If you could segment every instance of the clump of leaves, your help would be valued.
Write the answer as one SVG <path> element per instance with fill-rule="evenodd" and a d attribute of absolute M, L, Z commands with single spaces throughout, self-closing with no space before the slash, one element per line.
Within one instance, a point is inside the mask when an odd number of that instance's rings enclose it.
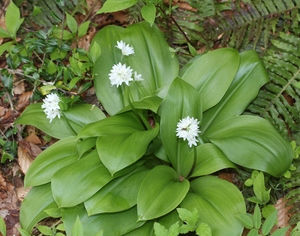
<path fill-rule="evenodd" d="M 189 232 L 196 232 L 196 235 L 207 236 L 212 236 L 211 229 L 208 224 L 199 221 L 199 213 L 197 209 L 196 208 L 192 211 L 182 208 L 177 208 L 178 215 L 180 219 L 181 220 L 171 225 L 169 229 L 167 229 L 162 225 L 159 223 L 154 223 L 154 227 L 155 235 L 158 236 L 176 236 L 180 234 L 185 234 Z"/>
<path fill-rule="evenodd" d="M 245 227 L 245 228 L 250 230 L 248 234 L 246 235 L 251 236 L 266 236 L 264 235 L 280 236 L 285 235 L 285 234 L 288 230 L 290 227 L 289 226 L 278 229 L 270 234 L 270 233 L 272 229 L 276 224 L 278 215 L 278 210 L 274 208 L 272 212 L 268 213 L 268 215 L 263 215 L 258 204 L 256 204 L 253 215 L 252 215 L 248 213 L 243 215 L 239 215 L 237 216 L 238 218 L 242 223 Z"/>
<path fill-rule="evenodd" d="M 18 39 L 16 35 L 23 21 L 20 17 L 19 9 L 11 2 L 6 13 L 6 26 L 7 30 L 1 29 L 0 36 L 9 40 L 0 46 L 0 55 L 4 53 L 8 67 L 0 70 L 0 76 L 4 86 L 9 94 L 12 95 L 13 75 L 17 75 L 31 84 L 33 88 L 39 95 L 37 99 L 53 90 L 60 90 L 65 94 L 76 96 L 75 101 L 80 97 L 78 95 L 87 90 L 92 84 L 93 74 L 92 69 L 96 58 L 100 53 L 99 48 L 96 43 L 90 48 L 90 52 L 73 46 L 77 44 L 78 39 L 86 35 L 90 22 L 90 20 L 78 25 L 74 17 L 66 13 L 66 27 L 59 28 L 58 26 L 53 26 L 46 32 L 42 30 L 28 33 L 22 40 Z"/>

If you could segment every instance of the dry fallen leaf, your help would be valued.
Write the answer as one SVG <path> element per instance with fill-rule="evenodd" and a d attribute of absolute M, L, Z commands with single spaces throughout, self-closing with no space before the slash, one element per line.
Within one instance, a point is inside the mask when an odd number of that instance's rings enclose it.
<path fill-rule="evenodd" d="M 19 82 L 15 82 L 14 85 L 13 91 L 15 95 L 19 95 L 23 93 L 25 90 L 25 88 L 24 81 L 17 81 Z"/>
<path fill-rule="evenodd" d="M 18 161 L 21 171 L 25 174 L 26 174 L 29 167 L 30 166 L 37 155 L 43 151 L 36 145 L 28 142 L 27 142 L 24 140 L 23 140 L 19 142 L 18 151 Z"/>
<path fill-rule="evenodd" d="M 19 111 L 21 110 L 30 104 L 30 99 L 32 95 L 32 91 L 28 91 L 23 93 L 19 96 L 19 99 L 15 107 L 15 109 Z"/>

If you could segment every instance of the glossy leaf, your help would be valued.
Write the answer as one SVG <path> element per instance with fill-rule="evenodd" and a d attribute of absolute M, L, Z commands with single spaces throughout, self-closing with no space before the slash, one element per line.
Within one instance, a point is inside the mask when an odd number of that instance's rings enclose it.
<path fill-rule="evenodd" d="M 196 160 L 194 169 L 192 173 L 191 172 L 191 177 L 195 177 L 200 176 L 211 174 L 217 171 L 227 168 L 235 168 L 235 165 L 230 161 L 228 159 L 221 151 L 218 147 L 213 144 L 209 143 L 206 143 L 201 145 L 197 146 L 197 158 Z M 193 152 L 189 154 L 190 155 L 186 158 L 186 162 L 193 162 L 194 158 L 194 152 Z M 187 173 L 188 169 L 184 170 L 183 169 L 183 173 Z M 191 164 L 186 165 L 190 167 Z M 185 164 L 184 167 L 186 166 Z"/>
<path fill-rule="evenodd" d="M 154 4 L 150 3 L 149 3 L 145 5 L 144 5 L 141 10 L 142 17 L 152 26 L 155 20 L 156 14 L 156 8 Z"/>
<path fill-rule="evenodd" d="M 98 43 L 103 50 L 101 55 L 95 65 L 95 87 L 97 96 L 107 111 L 110 115 L 116 114 L 129 104 L 129 94 L 123 92 L 129 88 L 133 98 L 132 102 L 137 101 L 149 96 L 153 95 L 155 91 L 165 86 L 168 87 L 177 75 L 179 68 L 177 58 L 173 56 L 160 30 L 154 24 L 152 27 L 146 22 L 142 22 L 137 24 L 131 25 L 125 29 L 121 27 L 113 26 L 106 27 L 96 34 L 94 41 Z M 114 65 L 120 62 L 124 63 L 138 73 L 142 75 L 143 80 L 137 83 L 133 83 L 124 89 L 123 85 L 118 87 L 110 85 L 108 74 Z M 122 55 L 121 50 L 115 47 L 120 40 L 132 46 L 135 52 L 134 55 L 124 56 L 121 61 Z M 143 69 L 141 71 L 141 65 L 143 65 Z"/>
<path fill-rule="evenodd" d="M 139 221 L 149 220 L 157 218 L 162 216 L 170 212 L 174 209 L 179 205 L 186 195 L 189 189 L 189 184 L 188 180 L 184 179 L 181 181 L 179 180 L 179 176 L 174 169 L 170 167 L 161 165 L 156 167 L 149 172 L 145 178 L 142 183 L 139 191 L 137 200 L 138 214 Z"/>
<path fill-rule="evenodd" d="M 67 235 L 71 235 L 71 231 L 74 224 L 78 216 L 84 230 L 84 235 L 95 235 L 103 229 L 103 235 L 107 236 L 124 235 L 142 226 L 145 222 L 137 222 L 137 213 L 136 206 L 126 211 L 123 211 L 119 213 L 114 213 L 100 214 L 92 216 L 88 216 L 87 212 L 85 210 L 83 205 L 79 205 L 71 208 L 62 208 L 63 221 L 65 225 L 66 229 Z"/>
<path fill-rule="evenodd" d="M 154 223 L 153 221 L 147 221 L 145 224 L 138 228 L 124 235 L 125 236 L 139 236 L 144 235 L 151 236 L 155 236 L 153 227 Z"/>
<path fill-rule="evenodd" d="M 293 157 L 292 149 L 289 144 L 275 129 L 268 121 L 258 117 L 245 115 L 228 119 L 208 130 L 205 134 L 208 139 L 213 143 L 226 155 L 228 159 L 237 164 L 245 167 L 264 171 L 276 177 L 278 177 L 284 174 L 291 164 Z"/>
<path fill-rule="evenodd" d="M 49 184 L 41 185 L 42 186 L 33 187 L 26 196 L 22 203 L 20 210 L 20 221 L 21 227 L 30 233 L 34 226 L 41 220 L 49 216 L 46 214 L 45 210 L 53 208 L 57 208 L 57 206 L 52 196 L 50 182 Z"/>
<path fill-rule="evenodd" d="M 20 18 L 20 11 L 18 7 L 11 1 L 9 5 L 6 10 L 6 16 L 5 14 L 6 22 L 6 26 L 7 30 L 14 39 L 18 30 L 23 22 L 24 18 Z"/>
<path fill-rule="evenodd" d="M 96 146 L 100 159 L 112 175 L 117 172 L 127 167 L 135 162 L 141 158 L 145 154 L 150 143 L 157 135 L 159 131 L 159 125 L 156 123 L 156 127 L 150 130 L 142 131 L 138 130 L 128 134 L 119 134 L 113 135 L 101 136 L 97 139 Z M 130 150 L 130 152 L 127 151 Z"/>
<path fill-rule="evenodd" d="M 109 12 L 114 12 L 126 9 L 132 6 L 138 2 L 138 0 L 109 0 L 105 2 L 103 6 L 97 13 L 97 14 Z"/>
<path fill-rule="evenodd" d="M 191 188 L 193 191 L 189 192 L 183 201 L 180 206 L 191 211 L 196 207 L 199 213 L 199 222 L 203 222 L 209 225 L 212 231 L 212 235 L 216 236 L 233 235 L 241 235 L 243 230 L 243 226 L 235 216 L 239 214 L 246 214 L 246 209 L 244 199 L 239 190 L 232 184 L 226 181 L 213 176 L 206 176 L 193 180 L 191 183 Z"/>
<path fill-rule="evenodd" d="M 76 135 L 76 134 L 73 130 L 77 132 L 86 124 L 100 120 L 106 117 L 105 116 L 102 111 L 98 108 L 91 105 L 86 104 L 74 106 L 67 111 L 64 111 L 64 115 L 67 117 L 69 124 L 68 124 L 65 118 L 61 117 L 60 119 L 56 118 L 50 123 L 46 116 L 41 107 L 42 103 L 35 103 L 37 104 L 32 104 L 26 108 L 20 117 L 16 121 L 16 123 L 21 124 L 31 125 L 36 127 L 51 136 L 55 138 L 60 139 L 71 136 Z M 73 129 L 70 128 L 69 123 L 72 127 Z"/>
<path fill-rule="evenodd" d="M 109 135 L 128 134 L 138 131 L 142 131 L 145 130 L 142 124 L 136 115 L 132 112 L 128 112 L 113 116 L 112 116 L 102 120 L 87 125 L 80 131 L 78 135 L 78 139 L 82 139 Z"/>
<path fill-rule="evenodd" d="M 84 203 L 86 209 L 89 215 L 92 215 L 100 213 L 117 212 L 121 211 L 126 210 L 136 205 L 137 201 L 137 195 L 142 181 L 145 177 L 149 170 L 141 170 L 118 178 L 113 180 L 102 188 L 94 195 Z"/>
<path fill-rule="evenodd" d="M 74 162 L 78 159 L 78 155 L 76 147 L 76 143 L 75 141 L 76 137 L 68 137 L 57 142 L 52 145 L 40 154 L 31 165 L 28 170 L 25 176 L 25 186 L 35 186 L 44 184 L 50 182 L 52 177 L 57 171 L 66 166 Z"/>
<path fill-rule="evenodd" d="M 237 50 L 228 48 L 224 48 L 222 49 L 214 50 L 200 57 L 191 64 L 182 76 L 182 79 L 186 81 L 196 88 L 200 94 L 200 99 L 202 102 L 203 107 L 203 111 L 207 110 L 217 104 L 221 100 L 231 83 L 234 78 L 239 66 L 240 58 Z M 219 61 L 216 64 L 216 58 Z"/>
<path fill-rule="evenodd" d="M 161 128 L 160 130 L 162 142 L 166 152 L 170 161 L 177 171 L 181 174 L 181 169 L 185 160 L 189 154 L 193 149 L 188 146 L 188 142 L 178 138 L 176 134 L 177 123 L 182 119 L 188 116 L 196 118 L 200 121 L 202 117 L 201 108 L 201 104 L 199 104 L 199 95 L 195 88 L 194 88 L 189 84 L 179 78 L 176 78 L 171 85 L 167 95 L 162 104 L 160 108 L 161 123 L 160 124 Z M 201 123 L 200 128 L 201 130 Z"/>
<path fill-rule="evenodd" d="M 101 188 L 107 184 L 112 178 L 110 174 L 103 164 L 100 161 L 96 151 L 94 150 L 79 160 L 63 168 L 56 172 L 52 178 L 52 185 L 53 196 L 55 200 L 59 207 L 70 207 L 74 206 L 83 202 L 92 196 Z"/>
<path fill-rule="evenodd" d="M 135 102 L 132 103 L 132 106 L 136 109 L 141 109 L 150 110 L 156 113 L 157 113 L 159 107 L 162 101 L 162 100 L 160 97 L 156 96 L 148 96 L 150 97 L 146 97 L 139 101 Z M 127 111 L 132 110 L 132 107 L 129 105 L 120 111 L 120 113 Z"/>
<path fill-rule="evenodd" d="M 71 32 L 75 34 L 76 33 L 78 29 L 78 25 L 77 22 L 74 17 L 66 12 L 66 22 L 68 27 L 71 31 Z"/>
<path fill-rule="evenodd" d="M 252 100 L 256 97 L 261 86 L 268 82 L 269 80 L 268 76 L 263 64 L 255 51 L 246 51 L 240 54 L 241 59 L 239 67 L 235 77 L 227 91 L 219 103 L 215 106 L 203 114 L 203 119 L 202 128 L 203 134 L 208 129 L 221 122 L 226 119 L 240 115 L 245 110 Z"/>

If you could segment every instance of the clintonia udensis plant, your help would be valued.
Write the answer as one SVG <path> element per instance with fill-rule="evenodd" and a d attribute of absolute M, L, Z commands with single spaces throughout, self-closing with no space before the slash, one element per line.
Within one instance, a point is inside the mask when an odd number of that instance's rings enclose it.
<path fill-rule="evenodd" d="M 230 48 L 219 49 L 195 58 L 180 70 L 176 56 L 171 52 L 160 31 L 156 26 L 143 22 L 125 28 L 109 26 L 101 30 L 95 37 L 93 43 L 99 43 L 102 55 L 97 59 L 95 67 L 95 89 L 98 98 L 108 114 L 106 117 L 98 108 L 88 104 L 73 106 L 68 109 L 59 110 L 60 116 L 54 117 L 51 122 L 47 119 L 45 105 L 35 104 L 28 107 L 19 119 L 17 123 L 34 125 L 48 134 L 60 140 L 41 153 L 32 164 L 25 177 L 25 186 L 33 186 L 22 205 L 20 215 L 22 228 L 30 232 L 38 221 L 50 215 L 62 218 L 69 236 L 75 221 L 80 222 L 85 235 L 95 235 L 101 231 L 106 235 L 154 235 L 153 226 L 155 221 L 167 227 L 179 220 L 176 208 L 181 207 L 192 211 L 196 208 L 199 213 L 199 220 L 211 226 L 213 236 L 230 235 L 241 235 L 244 228 L 235 216 L 246 212 L 244 198 L 236 186 L 213 175 L 219 170 L 231 168 L 247 168 L 261 170 L 277 178 L 286 172 L 292 162 L 292 151 L 289 145 L 268 121 L 257 116 L 243 115 L 243 111 L 256 96 L 261 86 L 268 82 L 268 76 L 255 51 L 247 51 L 242 53 Z"/>

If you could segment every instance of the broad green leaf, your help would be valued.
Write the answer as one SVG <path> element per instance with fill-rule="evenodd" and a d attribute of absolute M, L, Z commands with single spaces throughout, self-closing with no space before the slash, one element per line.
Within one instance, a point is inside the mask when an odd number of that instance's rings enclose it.
<path fill-rule="evenodd" d="M 43 131 L 47 134 L 58 139 L 60 139 L 71 136 L 76 135 L 74 131 L 78 132 L 83 126 L 89 123 L 97 121 L 106 118 L 102 111 L 98 108 L 88 104 L 77 105 L 64 112 L 64 114 L 68 120 L 68 123 L 64 117 L 58 118 L 57 117 L 50 123 L 46 116 L 41 107 L 42 103 L 35 103 L 37 104 L 32 104 L 26 108 L 20 117 L 16 121 L 16 123 L 30 125 L 34 126 Z M 70 124 L 71 125 L 73 129 L 70 128 Z"/>
<path fill-rule="evenodd" d="M 78 215 L 84 230 L 84 235 L 96 235 L 103 229 L 103 235 L 107 236 L 124 235 L 142 226 L 146 222 L 137 222 L 137 213 L 136 206 L 126 211 L 123 211 L 119 213 L 114 213 L 100 214 L 92 216 L 88 216 L 88 215 L 84 208 L 83 204 L 70 208 L 63 208 L 62 213 L 63 217 L 62 218 L 66 228 L 67 235 L 71 235 L 71 232 L 73 225 L 77 218 Z"/>
<path fill-rule="evenodd" d="M 30 233 L 34 226 L 41 220 L 49 216 L 45 213 L 45 210 L 53 208 L 57 208 L 57 206 L 52 196 L 50 182 L 49 184 L 41 185 L 42 186 L 33 187 L 26 196 L 23 202 L 22 203 L 20 210 L 20 221 L 21 227 L 25 230 Z"/>
<path fill-rule="evenodd" d="M 96 146 L 96 142 L 97 138 L 91 137 L 93 138 L 89 138 L 82 140 L 77 140 L 76 144 L 78 152 L 79 158 L 81 158 L 83 154 L 90 150 L 94 147 Z"/>
<path fill-rule="evenodd" d="M 124 235 L 125 236 L 139 236 L 144 235 L 151 236 L 155 236 L 154 231 L 154 222 L 152 221 L 147 221 L 145 224 L 138 228 Z"/>
<path fill-rule="evenodd" d="M 202 128 L 203 134 L 208 129 L 212 128 L 215 125 L 225 120 L 226 119 L 240 115 L 245 110 L 252 100 L 256 97 L 261 86 L 268 82 L 269 80 L 267 73 L 260 59 L 255 51 L 247 51 L 240 54 L 240 58 L 241 58 L 239 67 L 234 79 L 223 97 L 219 103 L 215 106 L 203 114 L 203 119 Z M 216 91 L 212 88 L 211 92 L 213 95 Z"/>
<path fill-rule="evenodd" d="M 86 35 L 91 21 L 85 21 L 85 22 L 81 24 L 78 28 L 78 38 L 82 37 Z"/>
<path fill-rule="evenodd" d="M 189 67 L 182 76 L 182 79 L 188 82 L 198 90 L 200 94 L 200 100 L 202 101 L 203 111 L 205 111 L 217 104 L 221 100 L 231 83 L 235 76 L 239 66 L 240 58 L 237 50 L 226 48 L 222 49 L 214 50 L 200 57 L 192 64 Z M 218 63 L 215 63 L 217 59 Z"/>
<path fill-rule="evenodd" d="M 249 233 L 248 232 L 247 236 L 261 236 L 261 235 L 258 231 L 257 229 L 251 229 Z"/>
<path fill-rule="evenodd" d="M 212 235 L 216 236 L 233 235 L 241 235 L 244 227 L 236 217 L 237 215 L 246 213 L 246 209 L 244 199 L 239 190 L 232 184 L 226 181 L 213 176 L 206 176 L 193 180 L 191 183 L 191 187 L 192 191 L 187 194 L 180 206 L 191 211 L 196 207 L 199 213 L 199 221 L 207 224 L 211 227 Z"/>
<path fill-rule="evenodd" d="M 252 229 L 254 226 L 253 220 L 253 216 L 249 214 L 238 214 L 240 215 L 236 215 L 236 217 L 243 225 L 246 229 Z"/>
<path fill-rule="evenodd" d="M 160 97 L 156 96 L 148 96 L 139 101 L 135 102 L 132 103 L 132 106 L 136 109 L 141 109 L 150 110 L 156 113 L 158 113 L 157 112 L 162 101 L 162 100 Z M 127 111 L 132 110 L 132 107 L 129 105 L 120 111 L 120 113 Z"/>
<path fill-rule="evenodd" d="M 172 53 L 169 51 L 169 47 L 158 27 L 154 25 L 151 27 L 146 21 L 141 23 L 130 25 L 125 29 L 121 27 L 113 26 L 106 27 L 98 32 L 94 37 L 93 42 L 97 42 L 103 50 L 95 65 L 95 86 L 97 97 L 110 115 L 116 114 L 129 104 L 129 94 L 123 90 L 130 90 L 133 100 L 130 102 L 139 101 L 145 97 L 152 96 L 156 90 L 169 86 L 178 73 L 179 68 L 177 57 L 172 57 Z M 138 73 L 142 75 L 143 80 L 137 83 L 133 83 L 128 87 L 121 86 L 117 87 L 111 85 L 108 74 L 114 65 L 120 62 L 124 63 Z M 135 52 L 133 55 L 124 56 L 121 62 L 122 52 L 116 46 L 120 40 L 133 47 Z"/>
<path fill-rule="evenodd" d="M 170 212 L 174 209 L 179 205 L 186 195 L 189 189 L 190 184 L 187 179 L 180 180 L 179 176 L 174 169 L 168 166 L 161 166 L 156 167 L 149 172 L 143 181 L 140 188 L 137 199 L 138 217 L 139 221 L 154 219 L 165 215 Z"/>
<path fill-rule="evenodd" d="M 43 235 L 52 235 L 52 231 L 50 227 L 42 225 L 38 225 L 37 228 L 42 234 Z"/>
<path fill-rule="evenodd" d="M 57 67 L 53 61 L 50 61 L 46 64 L 48 64 L 47 67 L 47 71 L 50 75 L 54 74 L 57 70 Z"/>
<path fill-rule="evenodd" d="M 136 205 L 137 201 L 137 197 L 138 191 L 142 181 L 145 177 L 149 170 L 141 170 L 118 178 L 113 180 L 106 185 L 102 188 L 100 190 L 84 203 L 86 209 L 89 215 L 92 215 L 100 213 L 117 212 L 121 211 L 126 210 Z"/>
<path fill-rule="evenodd" d="M 78 26 L 76 21 L 74 17 L 66 12 L 66 22 L 68 27 L 71 31 L 71 32 L 75 34 L 77 32 Z"/>
<path fill-rule="evenodd" d="M 107 0 L 104 4 L 102 8 L 97 12 L 97 14 L 109 12 L 114 12 L 126 9 L 134 5 L 139 1 L 137 0 Z"/>
<path fill-rule="evenodd" d="M 5 21 L 7 30 L 14 39 L 18 30 L 23 22 L 24 19 L 21 19 L 20 17 L 20 13 L 19 8 L 12 2 L 14 1 L 10 1 L 10 3 L 6 10 Z"/>
<path fill-rule="evenodd" d="M 217 171 L 227 168 L 235 168 L 235 165 L 230 161 L 228 159 L 221 151 L 217 146 L 211 143 L 206 143 L 196 147 L 197 151 L 197 155 L 193 172 L 191 173 L 191 177 L 195 177 L 200 176 L 211 174 Z M 189 168 L 185 168 L 186 166 L 188 167 L 192 165 L 188 163 L 190 162 L 194 164 L 194 152 L 191 152 L 186 159 L 186 162 L 184 163 L 183 172 L 188 174 Z"/>
<path fill-rule="evenodd" d="M 150 3 L 151 4 L 147 4 L 142 7 L 141 12 L 143 18 L 152 26 L 155 20 L 156 14 L 156 9 L 155 5 Z"/>
<path fill-rule="evenodd" d="M 157 135 L 159 131 L 159 125 L 156 123 L 156 127 L 150 130 L 137 130 L 127 134 L 117 134 L 102 136 L 98 137 L 96 144 L 97 151 L 100 158 L 103 163 L 112 175 L 121 170 L 127 167 L 132 164 L 138 160 L 145 154 L 150 143 Z M 115 128 L 118 129 L 117 125 Z M 127 151 L 130 150 L 130 152 Z"/>
<path fill-rule="evenodd" d="M 74 162 L 78 159 L 78 155 L 76 147 L 76 143 L 75 141 L 76 137 L 69 137 L 59 141 L 52 145 L 40 154 L 31 165 L 28 170 L 24 181 L 26 186 L 35 186 L 44 184 L 50 182 L 53 175 L 60 169 Z"/>
<path fill-rule="evenodd" d="M 13 42 L 8 42 L 4 43 L 1 45 L 0 46 L 0 56 L 6 51 L 9 49 Z M 0 39 L 1 37 L 1 27 L 0 29 Z"/>
<path fill-rule="evenodd" d="M 261 212 L 258 204 L 256 204 L 253 215 L 253 220 L 254 226 L 256 229 L 260 229 L 261 225 Z"/>
<path fill-rule="evenodd" d="M 83 227 L 80 221 L 79 216 L 77 216 L 77 218 L 73 226 L 72 231 L 72 235 L 75 236 L 84 236 L 83 229 Z"/>
<path fill-rule="evenodd" d="M 21 228 L 18 228 L 18 230 L 21 235 L 22 236 L 30 236 L 32 235 L 25 230 Z"/>
<path fill-rule="evenodd" d="M 103 136 L 112 135 L 126 134 L 130 134 L 137 131 L 143 131 L 145 130 L 142 124 L 137 116 L 132 112 L 127 112 L 118 115 L 112 116 L 102 120 L 87 125 L 80 131 L 78 135 L 78 139 L 83 139 L 87 138 Z"/>
<path fill-rule="evenodd" d="M 45 212 L 49 217 L 54 218 L 61 218 L 61 210 L 58 208 L 52 208 L 45 210 Z"/>
<path fill-rule="evenodd" d="M 289 144 L 268 121 L 259 117 L 244 115 L 245 116 L 234 117 L 226 120 L 216 125 L 205 133 L 205 136 L 221 150 L 226 155 L 228 159 L 237 164 L 245 167 L 264 171 L 276 177 L 278 177 L 284 174 L 291 164 L 293 157 L 292 149 Z"/>
<path fill-rule="evenodd" d="M 282 236 L 287 234 L 285 233 L 289 230 L 290 226 L 287 226 L 276 230 L 275 232 L 270 235 L 272 236 Z M 292 236 L 297 236 L 297 234 L 293 235 L 294 234 L 289 234 Z"/>
<path fill-rule="evenodd" d="M 160 132 L 163 145 L 165 149 L 169 159 L 172 164 L 179 173 L 181 175 L 183 164 L 188 155 L 193 149 L 188 146 L 188 142 L 176 136 L 176 132 L 177 124 L 180 120 L 188 116 L 197 119 L 201 122 L 202 116 L 201 105 L 199 102 L 199 95 L 195 88 L 194 89 L 191 85 L 179 78 L 176 78 L 171 85 L 167 95 L 165 99 L 164 99 L 160 108 L 161 123 L 160 124 L 161 128 Z M 190 170 L 191 166 L 186 166 L 184 167 Z M 201 123 L 200 124 L 200 131 L 201 129 Z"/>
<path fill-rule="evenodd" d="M 197 235 L 204 236 L 212 236 L 211 229 L 208 224 L 204 223 L 200 223 L 197 227 L 195 231 L 196 231 Z"/>
<path fill-rule="evenodd" d="M 70 207 L 74 206 L 83 202 L 92 196 L 101 188 L 107 184 L 112 178 L 109 172 L 101 162 L 97 154 L 96 149 L 90 153 L 86 155 L 79 160 L 69 165 L 62 168 L 56 172 L 52 178 L 52 185 L 53 196 L 55 200 L 59 207 Z"/>
<path fill-rule="evenodd" d="M 3 218 L 1 216 L 0 219 L 0 232 L 2 235 L 6 235 L 6 226 Z"/>
<path fill-rule="evenodd" d="M 272 212 L 266 219 L 262 226 L 262 232 L 264 235 L 268 235 L 275 224 L 276 224 L 278 215 L 278 210 L 276 210 Z"/>
<path fill-rule="evenodd" d="M 99 44 L 98 44 L 95 40 L 90 48 L 90 57 L 92 62 L 95 63 L 98 58 L 100 57 L 101 53 L 101 48 Z"/>
<path fill-rule="evenodd" d="M 265 204 L 269 202 L 270 198 L 270 191 L 266 191 L 264 178 L 264 174 L 261 172 L 254 178 L 253 183 L 253 188 L 255 196 L 257 197 L 262 204 Z"/>
<path fill-rule="evenodd" d="M 1 28 L 0 29 L 0 38 L 11 38 L 11 36 L 5 29 Z M 9 43 L 12 44 L 12 42 Z M 2 55 L 3 51 L 2 53 L 0 55 Z M 2 46 L 5 44 L 1 45 Z"/>

